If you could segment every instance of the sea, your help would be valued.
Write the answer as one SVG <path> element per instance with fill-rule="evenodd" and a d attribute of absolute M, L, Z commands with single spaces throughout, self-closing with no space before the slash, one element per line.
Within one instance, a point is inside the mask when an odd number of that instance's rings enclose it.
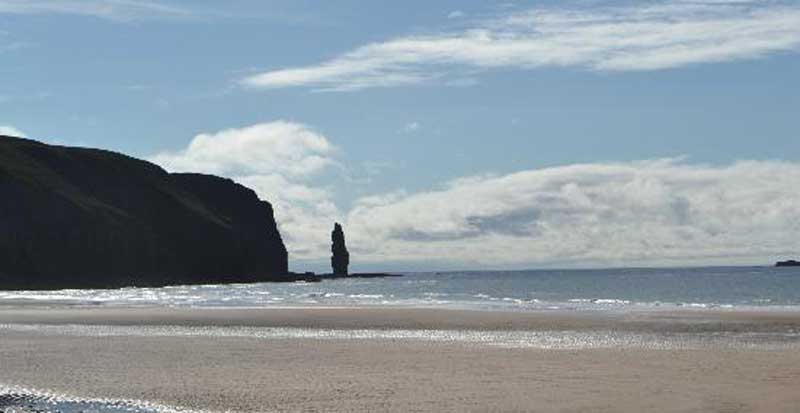
<path fill-rule="evenodd" d="M 227 308 L 358 307 L 386 306 L 521 311 L 559 310 L 564 311 L 618 311 L 686 308 L 787 310 L 800 309 L 800 268 L 750 267 L 710 267 L 706 268 L 643 268 L 572 270 L 478 271 L 428 272 L 404 273 L 402 277 L 341 279 L 312 282 L 174 286 L 160 288 L 78 289 L 51 291 L 0 291 L 0 305 L 18 302 L 43 302 L 68 305 Z"/>

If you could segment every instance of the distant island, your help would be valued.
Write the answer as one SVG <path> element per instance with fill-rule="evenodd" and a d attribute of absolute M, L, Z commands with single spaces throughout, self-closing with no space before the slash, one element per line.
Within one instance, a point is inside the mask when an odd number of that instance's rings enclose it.
<path fill-rule="evenodd" d="M 776 267 L 800 267 L 800 261 L 792 260 L 787 260 L 785 261 L 780 261 L 775 264 Z"/>
<path fill-rule="evenodd" d="M 126 286 L 159 286 L 183 284 L 238 283 L 273 281 L 316 281 L 325 277 L 310 273 L 288 272 L 288 254 L 275 220 L 272 205 L 258 197 L 254 191 L 228 179 L 210 175 L 167 172 L 155 164 L 105 150 L 57 146 L 15 137 L 0 136 L 0 236 L 0 289 L 116 288 Z M 383 276 L 389 274 L 364 274 L 354 276 Z M 336 270 L 334 266 L 334 276 L 348 276 Z"/>

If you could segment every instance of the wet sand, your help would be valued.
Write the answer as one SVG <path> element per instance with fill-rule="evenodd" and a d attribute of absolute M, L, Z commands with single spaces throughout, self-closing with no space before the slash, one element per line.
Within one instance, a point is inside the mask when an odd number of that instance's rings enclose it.
<path fill-rule="evenodd" d="M 795 349 L 723 348 L 712 346 L 689 349 L 650 349 L 633 346 L 567 349 L 509 348 L 471 343 L 406 339 L 344 339 L 288 338 L 282 339 L 212 336 L 162 336 L 61 334 L 45 329 L 0 328 L 0 384 L 25 386 L 79 396 L 146 400 L 201 410 L 222 411 L 450 411 L 669 412 L 800 412 L 800 351 Z M 603 331 L 692 335 L 758 332 L 788 334 L 800 331 L 800 314 L 775 312 L 696 311 L 616 314 L 520 313 L 411 309 L 320 309 L 220 310 L 33 308 L 0 308 L 0 324 L 64 326 L 84 325 L 111 326 L 190 326 L 208 328 L 238 326 L 310 329 L 404 329 L 494 331 Z"/>
<path fill-rule="evenodd" d="M 516 312 L 394 307 L 331 307 L 249 309 L 235 308 L 173 308 L 79 307 L 45 306 L 36 303 L 24 305 L 0 307 L 0 324 L 19 323 L 35 324 L 144 325 L 221 326 L 281 327 L 339 329 L 509 330 L 514 331 L 592 330 L 611 329 L 621 331 L 662 332 L 723 332 L 727 331 L 766 332 L 800 331 L 800 312 L 790 311 L 691 310 L 637 311 L 542 311 Z"/>

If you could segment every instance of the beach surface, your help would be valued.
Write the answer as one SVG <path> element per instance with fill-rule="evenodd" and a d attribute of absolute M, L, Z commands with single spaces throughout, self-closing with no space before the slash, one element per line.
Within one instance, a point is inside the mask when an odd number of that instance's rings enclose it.
<path fill-rule="evenodd" d="M 196 411 L 447 411 L 672 412 L 800 412 L 800 314 L 795 312 L 755 311 L 559 312 L 501 312 L 408 308 L 220 309 L 88 308 L 44 307 L 40 305 L 0 307 L 0 386 L 79 398 L 138 400 Z"/>

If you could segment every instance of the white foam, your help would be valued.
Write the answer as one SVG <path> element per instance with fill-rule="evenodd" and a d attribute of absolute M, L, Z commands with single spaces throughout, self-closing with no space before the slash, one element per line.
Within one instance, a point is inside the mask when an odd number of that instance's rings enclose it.
<path fill-rule="evenodd" d="M 384 295 L 382 294 L 352 294 L 347 296 L 350 298 L 371 299 L 380 299 L 384 297 Z"/>
<path fill-rule="evenodd" d="M 552 297 L 548 294 L 529 291 L 467 291 L 451 290 L 447 280 L 412 280 L 408 279 L 367 287 L 365 280 L 341 280 L 332 282 L 297 284 L 293 283 L 277 284 L 264 283 L 254 284 L 175 286 L 160 288 L 125 288 L 114 290 L 9 291 L 0 293 L 0 304 L 18 304 L 26 301 L 37 304 L 47 301 L 53 305 L 122 306 L 185 307 L 272 308 L 277 305 L 294 305 L 302 307 L 316 307 L 322 305 L 351 306 L 384 306 L 470 309 L 512 311 L 545 311 L 554 309 L 568 311 L 623 311 L 684 309 L 701 311 L 705 309 L 726 310 L 746 310 L 755 309 L 771 311 L 800 310 L 798 305 L 780 305 L 769 298 L 753 299 L 751 305 L 737 300 L 735 304 L 721 299 L 715 302 L 688 299 L 683 302 L 632 300 L 636 297 L 621 296 L 575 297 Z M 435 287 L 425 287 L 406 290 L 404 285 L 435 285 Z"/>
<path fill-rule="evenodd" d="M 606 305 L 627 305 L 631 303 L 629 300 L 617 299 L 594 299 L 590 302 L 597 304 Z"/>

